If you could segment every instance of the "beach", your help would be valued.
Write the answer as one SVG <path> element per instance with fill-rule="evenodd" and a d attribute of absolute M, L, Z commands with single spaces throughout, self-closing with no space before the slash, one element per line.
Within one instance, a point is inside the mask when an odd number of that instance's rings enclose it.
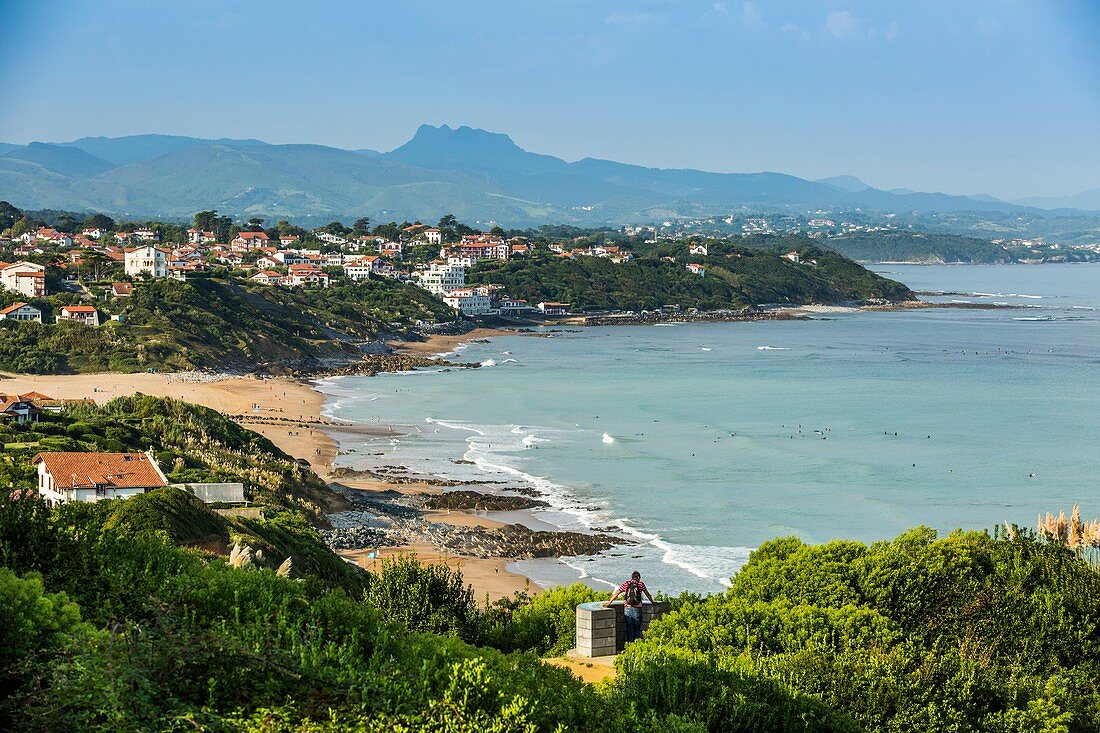
<path fill-rule="evenodd" d="M 91 399 L 100 405 L 118 396 L 138 394 L 179 399 L 214 409 L 270 439 L 275 445 L 290 456 L 308 461 L 318 474 L 339 489 L 368 493 L 393 492 L 429 494 L 443 490 L 431 484 L 398 484 L 380 480 L 339 480 L 332 478 L 332 467 L 340 446 L 328 431 L 336 426 L 321 415 L 327 397 L 307 382 L 283 377 L 268 378 L 198 373 L 104 373 L 73 375 L 4 375 L 0 380 L 0 392 L 11 394 L 38 392 L 60 400 Z M 496 600 L 522 590 L 535 594 L 540 589 L 524 576 L 506 569 L 512 558 L 486 558 L 466 557 L 419 542 L 378 548 L 378 559 L 367 559 L 368 550 L 344 550 L 339 553 L 371 571 L 376 568 L 382 558 L 404 553 L 415 553 L 422 562 L 443 563 L 461 570 L 479 602 Z M 428 336 L 424 341 L 393 344 L 402 352 L 425 355 L 449 352 L 466 341 L 495 335 L 493 329 L 477 329 L 461 336 Z M 467 511 L 424 512 L 428 521 L 460 526 L 479 526 L 493 530 L 503 523 Z M 340 425 L 340 430 L 368 438 L 387 435 L 388 429 L 354 425 Z"/>
<path fill-rule="evenodd" d="M 423 356 L 431 356 L 449 354 L 462 344 L 514 332 L 506 329 L 482 328 L 476 328 L 466 333 L 458 335 L 429 335 L 422 341 L 401 341 L 391 342 L 387 344 L 397 352 Z"/>

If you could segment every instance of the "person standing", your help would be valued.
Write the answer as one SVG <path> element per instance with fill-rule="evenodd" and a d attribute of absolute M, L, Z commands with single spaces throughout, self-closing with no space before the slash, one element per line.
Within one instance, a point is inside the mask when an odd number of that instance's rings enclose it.
<path fill-rule="evenodd" d="M 613 595 L 603 606 L 608 607 L 622 595 L 624 602 L 624 613 L 626 625 L 626 642 L 629 643 L 641 637 L 641 611 L 643 603 L 642 598 L 643 594 L 653 604 L 653 599 L 641 578 L 640 572 L 633 571 L 629 580 L 621 584 Z"/>

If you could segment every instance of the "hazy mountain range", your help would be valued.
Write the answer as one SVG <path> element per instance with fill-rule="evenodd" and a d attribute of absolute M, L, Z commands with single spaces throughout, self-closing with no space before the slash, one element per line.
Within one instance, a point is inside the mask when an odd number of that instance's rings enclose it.
<path fill-rule="evenodd" d="M 472 128 L 422 125 L 410 141 L 386 154 L 371 149 L 347 150 L 308 144 L 274 145 L 251 139 L 206 139 L 159 135 L 84 138 L 64 143 L 33 143 L 24 146 L 0 143 L 0 198 L 20 207 L 102 211 L 118 215 L 189 218 L 197 210 L 214 209 L 233 215 L 323 219 L 367 215 L 377 219 L 434 219 L 451 212 L 461 219 L 518 226 L 542 223 L 615 224 L 660 220 L 671 217 L 723 215 L 737 209 L 800 212 L 839 207 L 898 212 L 1013 211 L 1020 206 L 1100 208 L 1100 190 L 1067 199 L 1008 203 L 991 197 L 876 189 L 850 175 L 812 181 L 778 173 L 713 173 L 687 169 L 657 169 L 591 158 L 572 162 L 523 150 L 506 135 Z"/>

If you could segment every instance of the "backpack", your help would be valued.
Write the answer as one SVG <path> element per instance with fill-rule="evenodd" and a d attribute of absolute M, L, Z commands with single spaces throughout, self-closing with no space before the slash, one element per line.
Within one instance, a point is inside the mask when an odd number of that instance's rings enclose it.
<path fill-rule="evenodd" d="M 628 584 L 624 600 L 626 605 L 634 607 L 642 605 L 641 595 L 638 581 L 632 580 Z"/>

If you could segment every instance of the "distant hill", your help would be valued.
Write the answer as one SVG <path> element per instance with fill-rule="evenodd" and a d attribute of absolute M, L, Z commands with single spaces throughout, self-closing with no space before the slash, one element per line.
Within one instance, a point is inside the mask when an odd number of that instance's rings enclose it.
<path fill-rule="evenodd" d="M 819 183 L 830 185 L 842 191 L 851 193 L 855 193 L 867 190 L 873 187 L 854 176 L 848 175 L 840 175 L 816 180 Z"/>
<path fill-rule="evenodd" d="M 212 140 L 190 137 L 147 134 L 114 138 L 102 137 L 85 137 L 62 145 L 80 149 L 97 157 L 113 163 L 113 168 L 146 161 L 165 155 L 189 148 L 210 145 L 235 146 L 247 146 L 266 145 L 263 141 L 249 139 L 245 140 L 222 139 Z"/>
<path fill-rule="evenodd" d="M 1032 197 L 1019 200 L 1015 202 L 1020 205 L 1046 209 L 1074 209 L 1094 211 L 1100 211 L 1100 188 L 1096 188 L 1073 195 L 1058 197 Z"/>
<path fill-rule="evenodd" d="M 35 164 L 50 172 L 73 178 L 89 178 L 112 169 L 116 166 L 81 149 L 45 143 L 33 142 L 28 145 L 16 148 L 3 154 L 5 158 L 20 160 Z"/>
<path fill-rule="evenodd" d="M 162 135 L 84 138 L 66 143 L 20 146 L 0 155 L 0 198 L 23 208 L 94 209 L 117 215 L 187 217 L 197 210 L 214 208 L 234 216 L 323 217 L 371 216 L 376 219 L 432 219 L 448 211 L 468 221 L 518 227 L 549 223 L 608 225 L 720 214 L 737 209 L 790 212 L 840 208 L 903 213 L 973 211 L 1018 212 L 1020 207 L 987 197 L 975 198 L 938 193 L 890 192 L 874 189 L 851 175 L 812 181 L 776 172 L 718 173 L 687 169 L 659 169 L 591 158 L 572 162 L 522 149 L 508 135 L 472 128 L 422 125 L 410 141 L 387 154 L 368 149 L 347 150 L 315 145 L 270 145 L 258 140 L 205 139 Z"/>
<path fill-rule="evenodd" d="M 1006 263 L 1015 261 L 1014 257 L 1002 247 L 987 240 L 971 237 L 903 231 L 881 231 L 877 232 L 860 232 L 818 240 L 821 244 L 851 259 L 862 262 L 974 263 Z"/>

